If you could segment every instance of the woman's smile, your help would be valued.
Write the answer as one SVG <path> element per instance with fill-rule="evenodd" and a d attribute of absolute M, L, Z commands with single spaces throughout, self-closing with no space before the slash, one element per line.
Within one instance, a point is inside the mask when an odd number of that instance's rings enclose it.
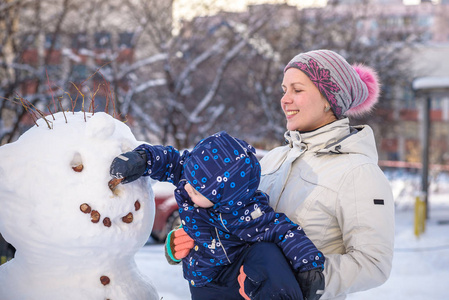
<path fill-rule="evenodd" d="M 288 119 L 289 118 L 290 118 L 299 113 L 299 110 L 288 110 L 290 111 L 286 111 L 285 113 Z"/>

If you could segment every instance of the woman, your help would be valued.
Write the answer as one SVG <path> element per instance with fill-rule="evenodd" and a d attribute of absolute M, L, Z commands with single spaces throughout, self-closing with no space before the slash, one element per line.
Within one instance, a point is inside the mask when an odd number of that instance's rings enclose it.
<path fill-rule="evenodd" d="M 287 131 L 285 135 L 288 145 L 273 149 L 261 160 L 262 170 L 261 190 L 270 195 L 270 205 L 277 211 L 283 212 L 291 219 L 301 225 L 308 236 L 324 254 L 326 258 L 324 273 L 326 284 L 322 299 L 345 299 L 345 294 L 369 289 L 381 285 L 389 278 L 393 253 L 394 233 L 394 204 L 390 185 L 377 164 L 377 154 L 373 132 L 369 126 L 351 127 L 345 115 L 363 114 L 370 110 L 377 100 L 379 92 L 376 74 L 367 67 L 349 65 L 344 58 L 334 52 L 326 50 L 318 50 L 300 54 L 293 58 L 285 68 L 282 86 L 284 93 L 281 104 L 287 120 Z"/>
<path fill-rule="evenodd" d="M 260 189 L 270 196 L 270 204 L 275 210 L 286 214 L 292 221 L 301 225 L 308 236 L 325 256 L 326 260 L 324 269 L 325 287 L 322 296 L 320 288 L 311 287 L 316 293 L 312 299 L 345 299 L 346 294 L 369 289 L 381 285 L 389 278 L 393 253 L 394 233 L 394 204 L 390 185 L 377 164 L 377 154 L 373 132 L 369 126 L 350 126 L 347 116 L 368 113 L 377 100 L 380 91 L 375 72 L 367 67 L 349 65 L 343 57 L 329 50 L 318 50 L 297 55 L 286 65 L 282 86 L 284 93 L 280 103 L 287 119 L 286 145 L 273 149 L 261 159 L 262 173 Z M 180 259 L 186 256 L 193 244 L 181 228 L 168 236 L 167 243 L 168 254 L 171 258 Z M 241 294 L 248 300 L 245 289 L 252 279 L 243 265 L 238 280 L 241 286 Z M 300 278 L 305 284 L 314 282 L 310 278 Z M 271 258 L 267 254 L 266 261 Z"/>

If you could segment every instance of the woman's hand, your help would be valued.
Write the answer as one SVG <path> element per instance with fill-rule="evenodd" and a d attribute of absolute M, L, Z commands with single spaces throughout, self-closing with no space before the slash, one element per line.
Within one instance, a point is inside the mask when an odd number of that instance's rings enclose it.
<path fill-rule="evenodd" d="M 298 273 L 296 276 L 302 292 L 303 294 L 304 300 L 317 300 L 321 297 L 324 292 L 325 283 L 325 279 L 321 268 L 319 269 L 314 269 L 307 271 Z"/>

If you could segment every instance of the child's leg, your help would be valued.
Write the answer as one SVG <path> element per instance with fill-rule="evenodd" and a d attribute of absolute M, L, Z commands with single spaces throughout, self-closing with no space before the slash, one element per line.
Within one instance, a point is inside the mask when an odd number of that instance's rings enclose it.
<path fill-rule="evenodd" d="M 276 244 L 272 243 L 256 243 L 250 247 L 243 261 L 243 272 L 247 275 L 243 282 L 243 287 L 246 294 L 251 299 L 263 300 L 268 299 L 287 299 L 302 300 L 303 298 L 300 287 L 288 262 L 282 252 Z"/>
<path fill-rule="evenodd" d="M 212 282 L 207 285 L 203 287 L 194 287 L 190 286 L 191 299 L 194 300 L 243 300 L 242 296 L 239 294 L 237 285 L 231 286 L 224 286 L 220 284 L 214 283 L 216 282 Z"/>
<path fill-rule="evenodd" d="M 239 292 L 239 285 L 237 279 L 239 273 L 239 269 L 242 264 L 245 254 L 249 249 L 248 247 L 243 253 L 234 263 L 225 267 L 217 276 L 213 281 L 202 287 L 194 287 L 190 286 L 191 299 L 196 300 L 241 300 L 243 299 Z"/>
<path fill-rule="evenodd" d="M 238 282 L 238 277 L 242 266 L 247 277 L 244 281 L 244 290 L 251 300 L 304 300 L 298 283 L 290 266 L 279 247 L 273 243 L 255 243 L 244 251 L 236 261 L 230 265 L 226 266 L 214 280 L 203 287 L 194 287 L 190 286 L 191 299 L 196 300 L 240 300 L 244 299 L 239 292 L 240 286 Z"/>

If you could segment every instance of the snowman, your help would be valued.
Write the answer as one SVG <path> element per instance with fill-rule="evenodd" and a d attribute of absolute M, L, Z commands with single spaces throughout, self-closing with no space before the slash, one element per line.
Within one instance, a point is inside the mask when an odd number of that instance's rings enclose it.
<path fill-rule="evenodd" d="M 106 113 L 60 112 L 37 120 L 35 126 L 23 134 L 16 142 L 0 147 L 0 231 L 6 240 L 16 248 L 15 258 L 0 267 L 0 299 L 7 300 L 45 299 L 50 300 L 105 300 L 146 300 L 159 299 L 156 290 L 150 281 L 142 276 L 134 262 L 134 255 L 145 243 L 151 232 L 154 218 L 154 196 L 147 178 L 142 178 L 126 185 L 110 185 L 109 167 L 113 159 L 121 153 L 129 151 L 140 145 L 126 125 Z"/>

